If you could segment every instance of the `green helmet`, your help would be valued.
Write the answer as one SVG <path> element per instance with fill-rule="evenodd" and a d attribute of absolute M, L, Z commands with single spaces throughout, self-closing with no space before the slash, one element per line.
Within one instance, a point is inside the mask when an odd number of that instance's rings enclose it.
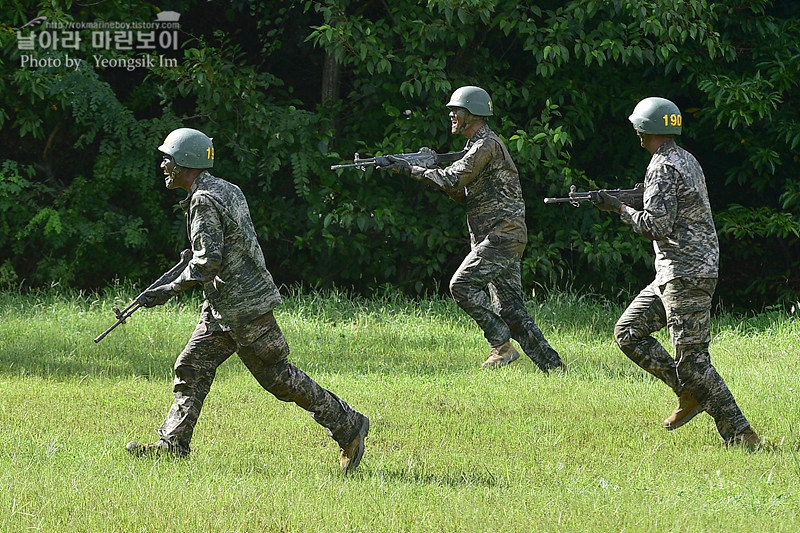
<path fill-rule="evenodd" d="M 158 150 L 172 157 L 177 165 L 188 168 L 204 169 L 213 167 L 214 159 L 214 149 L 212 139 L 200 131 L 189 128 L 179 128 L 170 132 Z"/>
<path fill-rule="evenodd" d="M 679 109 L 672 101 L 659 97 L 649 97 L 642 100 L 637 104 L 629 118 L 635 129 L 641 133 L 663 135 L 680 135 L 682 126 L 682 117 Z"/>
<path fill-rule="evenodd" d="M 493 105 L 490 95 L 483 89 L 476 86 L 463 86 L 454 91 L 449 102 L 445 105 L 448 107 L 460 107 L 465 108 L 472 114 L 478 116 L 493 116 Z"/>

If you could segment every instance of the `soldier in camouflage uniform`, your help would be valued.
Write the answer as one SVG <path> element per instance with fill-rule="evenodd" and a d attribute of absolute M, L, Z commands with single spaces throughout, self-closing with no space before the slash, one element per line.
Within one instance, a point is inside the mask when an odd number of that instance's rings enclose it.
<path fill-rule="evenodd" d="M 542 371 L 565 370 L 565 366 L 526 310 L 522 295 L 520 261 L 527 242 L 527 229 L 525 221 L 525 207 L 517 169 L 504 143 L 486 124 L 487 117 L 493 115 L 492 102 L 488 92 L 478 87 L 466 86 L 455 90 L 446 106 L 450 109 L 451 132 L 469 138 L 463 158 L 444 169 L 429 169 L 410 165 L 401 159 L 390 157 L 394 164 L 386 168 L 391 171 L 409 174 L 415 179 L 432 184 L 466 206 L 471 249 L 451 279 L 450 290 L 456 302 L 481 328 L 491 348 L 489 358 L 483 363 L 483 367 L 499 367 L 513 362 L 520 356 L 509 341 L 512 337 Z"/>
<path fill-rule="evenodd" d="M 280 400 L 295 403 L 313 414 L 313 418 L 340 444 L 340 467 L 346 472 L 357 467 L 364 452 L 364 443 L 369 427 L 369 420 L 331 392 L 323 388 L 288 361 L 289 347 L 273 315 L 273 309 L 283 302 L 268 269 L 251 220 L 245 197 L 237 186 L 210 174 L 214 155 L 212 140 L 200 131 L 182 127 L 170 133 L 159 149 L 164 155 L 162 165 L 167 189 L 184 188 L 189 194 L 180 204 L 186 213 L 187 230 L 193 253 L 190 263 L 173 282 L 144 291 L 145 307 L 153 307 L 195 285 L 203 285 L 204 300 L 199 321 L 185 348 L 175 363 L 174 402 L 159 430 L 160 440 L 151 444 L 129 443 L 126 448 L 134 455 L 188 455 L 193 431 L 219 365 L 235 352 L 262 386 Z"/>
<path fill-rule="evenodd" d="M 667 430 L 679 428 L 704 410 L 713 417 L 720 434 L 727 444 L 741 444 L 753 448 L 760 446 L 760 440 L 739 408 L 724 381 L 711 363 L 708 348 L 710 340 L 710 308 L 718 274 L 719 247 L 703 172 L 694 156 L 676 144 L 672 136 L 681 134 L 682 118 L 679 109 L 668 99 L 650 97 L 638 103 L 629 119 L 640 138 L 641 146 L 653 154 L 645 175 L 644 208 L 640 212 L 601 191 L 602 202 L 596 204 L 600 209 L 615 212 L 638 233 L 652 240 L 655 252 L 655 280 L 633 300 L 616 324 L 615 338 L 621 350 L 635 363 L 667 384 L 678 395 L 678 408 L 663 422 Z M 675 354 L 673 359 L 651 334 L 665 326 L 669 328 Z"/>

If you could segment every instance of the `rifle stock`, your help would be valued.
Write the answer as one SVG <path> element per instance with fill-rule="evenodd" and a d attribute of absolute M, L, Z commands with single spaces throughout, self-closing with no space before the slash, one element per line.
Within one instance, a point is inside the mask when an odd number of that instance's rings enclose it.
<path fill-rule="evenodd" d="M 151 289 L 172 281 L 184 270 L 190 261 L 193 255 L 191 249 L 187 249 L 181 252 L 181 260 L 138 295 L 131 304 L 121 311 L 118 307 L 114 306 L 112 308 L 117 319 L 115 323 L 94 339 L 95 344 L 99 342 L 118 326 L 125 323 L 128 318 L 143 305 L 145 292 Z"/>

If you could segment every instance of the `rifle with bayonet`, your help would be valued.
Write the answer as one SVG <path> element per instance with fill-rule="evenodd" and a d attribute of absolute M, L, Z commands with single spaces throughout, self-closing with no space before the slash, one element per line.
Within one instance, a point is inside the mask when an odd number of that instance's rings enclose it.
<path fill-rule="evenodd" d="M 94 339 L 95 344 L 99 342 L 114 329 L 121 324 L 124 324 L 129 317 L 143 305 L 145 300 L 144 295 L 147 291 L 154 288 L 174 281 L 189 263 L 193 255 L 192 251 L 188 249 L 181 252 L 181 260 L 174 266 L 138 295 L 125 309 L 121 310 L 116 306 L 112 307 L 117 319 L 114 324 Z"/>
<path fill-rule="evenodd" d="M 601 203 L 600 190 L 578 191 L 576 186 L 572 185 L 567 197 L 549 198 L 544 198 L 544 203 L 548 204 L 563 203 L 569 203 L 574 207 L 579 207 L 582 201 L 589 201 L 595 204 Z M 623 203 L 637 210 L 643 210 L 643 205 L 644 183 L 638 183 L 631 189 L 608 189 L 604 191 L 610 195 L 615 197 Z"/>
<path fill-rule="evenodd" d="M 453 162 L 459 160 L 467 153 L 466 149 L 460 152 L 450 153 L 438 154 L 428 147 L 423 147 L 418 152 L 412 153 L 391 154 L 391 155 L 361 158 L 358 152 L 355 153 L 353 163 L 332 165 L 331 170 L 346 168 L 357 168 L 363 171 L 368 167 L 373 166 L 378 168 L 391 166 L 393 164 L 389 157 L 401 159 L 407 162 L 411 165 L 427 168 L 436 168 L 442 163 Z"/>

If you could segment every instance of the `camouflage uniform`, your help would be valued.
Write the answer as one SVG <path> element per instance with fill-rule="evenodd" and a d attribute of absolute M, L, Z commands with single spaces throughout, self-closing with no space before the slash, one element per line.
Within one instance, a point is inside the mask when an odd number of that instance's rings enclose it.
<path fill-rule="evenodd" d="M 193 252 L 191 262 L 172 285 L 175 294 L 199 283 L 203 284 L 204 301 L 199 322 L 186 346 L 175 363 L 174 402 L 158 432 L 163 440 L 176 449 L 188 453 L 193 431 L 219 365 L 235 352 L 262 386 L 282 401 L 293 402 L 312 413 L 314 417 L 342 447 L 357 435 L 364 416 L 288 362 L 289 347 L 271 311 L 283 302 L 267 268 L 255 232 L 244 195 L 237 186 L 203 171 L 195 180 L 187 197 L 181 204 L 186 212 L 187 229 Z"/>
<path fill-rule="evenodd" d="M 720 434 L 727 442 L 750 427 L 725 383 L 711 363 L 708 348 L 710 340 L 710 308 L 718 273 L 719 247 L 703 172 L 698 162 L 692 155 L 670 140 L 660 146 L 653 155 L 645 175 L 644 209 L 640 212 L 625 205 L 620 217 L 637 232 L 653 240 L 656 276 L 654 281 L 633 300 L 616 324 L 615 338 L 623 352 L 638 365 L 664 382 L 678 395 L 687 389 L 714 419 Z M 671 357 L 650 333 L 668 326 L 676 357 Z"/>
<path fill-rule="evenodd" d="M 520 268 L 520 261 L 527 242 L 527 228 L 525 222 L 525 207 L 517 169 L 501 139 L 485 123 L 467 143 L 465 156 L 445 169 L 427 169 L 412 166 L 412 172 L 416 177 L 427 180 L 454 197 L 463 197 L 467 210 L 467 220 L 470 236 L 471 250 L 450 281 L 450 291 L 457 304 L 478 323 L 492 348 L 500 347 L 511 338 L 515 339 L 526 353 L 541 369 L 546 370 L 560 366 L 562 362 L 557 352 L 550 346 L 533 320 L 526 311 L 522 295 Z"/>

